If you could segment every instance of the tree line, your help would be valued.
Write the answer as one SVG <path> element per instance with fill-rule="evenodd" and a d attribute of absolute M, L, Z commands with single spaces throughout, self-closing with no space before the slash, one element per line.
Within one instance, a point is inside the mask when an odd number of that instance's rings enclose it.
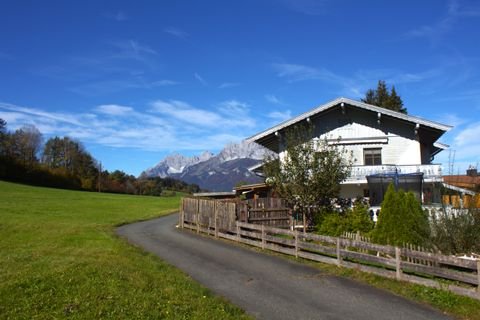
<path fill-rule="evenodd" d="M 191 193 L 200 191 L 199 185 L 190 184 L 171 178 L 137 178 L 120 170 L 111 172 L 102 169 L 101 165 L 85 148 L 81 142 L 66 136 L 60 137 L 56 136 L 48 139 L 45 143 L 41 132 L 34 125 L 26 125 L 12 132 L 7 131 L 7 122 L 0 118 L 0 179 L 42 186 L 81 190 L 146 195 L 173 195 L 175 191 Z"/>

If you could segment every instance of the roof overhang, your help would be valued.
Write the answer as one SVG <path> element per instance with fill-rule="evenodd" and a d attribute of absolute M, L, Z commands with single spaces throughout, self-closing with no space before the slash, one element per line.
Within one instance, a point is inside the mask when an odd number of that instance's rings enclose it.
<path fill-rule="evenodd" d="M 449 148 L 449 145 L 443 143 L 436 141 L 438 142 L 434 142 L 433 147 L 433 151 L 432 149 L 431 155 L 432 157 L 439 153 L 440 152 Z"/>
<path fill-rule="evenodd" d="M 376 114 L 379 117 L 388 117 L 411 123 L 417 128 L 424 127 L 437 132 L 437 139 L 444 133 L 452 128 L 451 126 L 428 120 L 418 117 L 401 113 L 380 107 L 368 104 L 354 100 L 342 97 L 317 107 L 311 110 L 279 124 L 246 139 L 249 142 L 255 142 L 273 151 L 278 152 L 278 139 L 287 128 L 305 121 L 310 122 L 312 117 L 319 117 L 322 113 L 327 112 L 335 108 L 341 108 L 343 112 L 347 106 L 358 108 L 369 111 Z"/>

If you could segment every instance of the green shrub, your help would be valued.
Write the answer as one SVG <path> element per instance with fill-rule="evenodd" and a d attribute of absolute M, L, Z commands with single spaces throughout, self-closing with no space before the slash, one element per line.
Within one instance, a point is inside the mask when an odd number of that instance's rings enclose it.
<path fill-rule="evenodd" d="M 469 254 L 473 252 L 480 254 L 480 210 L 471 208 L 466 212 L 455 214 L 444 212 L 433 217 L 431 221 L 432 229 L 432 241 L 436 248 L 447 254 Z"/>
<path fill-rule="evenodd" d="M 381 209 L 376 226 L 372 233 L 373 241 L 383 244 L 387 244 L 401 246 L 406 243 L 425 246 L 429 238 L 430 232 L 427 214 L 423 210 L 420 203 L 411 192 L 405 192 L 402 190 L 396 191 L 392 183 L 388 188 L 381 206 Z"/>
<path fill-rule="evenodd" d="M 331 213 L 325 216 L 319 228 L 319 233 L 321 234 L 333 236 L 339 236 L 346 232 L 359 232 L 365 234 L 373 230 L 374 224 L 369 215 L 367 206 L 359 201 L 357 201 L 352 209 L 348 209 L 345 213 Z"/>

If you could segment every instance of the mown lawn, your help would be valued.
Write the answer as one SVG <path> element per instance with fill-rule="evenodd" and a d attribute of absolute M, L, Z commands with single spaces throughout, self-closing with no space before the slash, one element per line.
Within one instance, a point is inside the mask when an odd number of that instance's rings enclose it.
<path fill-rule="evenodd" d="M 150 197 L 92 193 L 33 187 L 9 183 L 0 181 L 0 319 L 43 319 L 48 318 L 91 319 L 105 318 L 118 319 L 229 319 L 247 318 L 242 311 L 212 294 L 180 271 L 151 255 L 131 246 L 114 234 L 114 227 L 119 224 L 163 215 L 176 210 L 179 205 L 179 197 Z"/>

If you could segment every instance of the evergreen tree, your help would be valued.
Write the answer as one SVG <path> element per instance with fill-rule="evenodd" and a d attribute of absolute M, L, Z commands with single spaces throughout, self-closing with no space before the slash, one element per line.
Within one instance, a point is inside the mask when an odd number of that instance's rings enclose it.
<path fill-rule="evenodd" d="M 404 106 L 401 97 L 397 93 L 393 85 L 391 89 L 389 94 L 388 89 L 385 81 L 379 79 L 376 90 L 370 89 L 366 91 L 365 98 L 361 100 L 363 102 L 406 114 L 407 114 L 407 110 Z"/>
<path fill-rule="evenodd" d="M 409 192 L 407 193 L 402 190 L 396 191 L 392 183 L 390 184 L 385 195 L 378 220 L 372 235 L 374 241 L 378 243 L 400 246 L 406 243 L 417 245 L 425 245 L 429 238 L 430 233 L 428 217 L 422 209 L 421 205 L 415 197 L 413 193 Z"/>

